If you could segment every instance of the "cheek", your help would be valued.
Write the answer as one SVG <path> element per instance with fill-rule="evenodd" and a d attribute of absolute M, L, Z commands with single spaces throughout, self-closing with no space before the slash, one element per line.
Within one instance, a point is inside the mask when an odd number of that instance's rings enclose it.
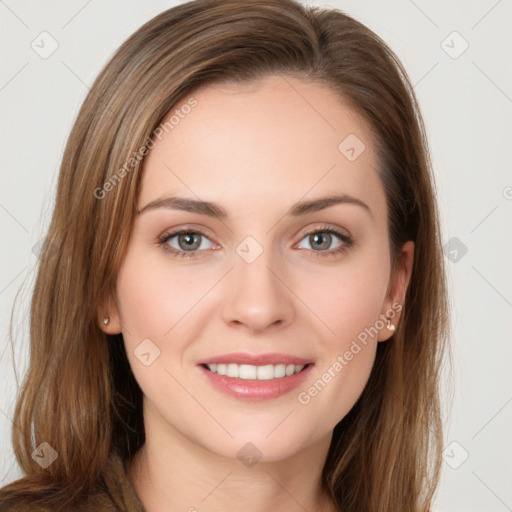
<path fill-rule="evenodd" d="M 171 330 L 186 317 L 187 313 L 192 310 L 199 299 L 207 293 L 210 283 L 200 279 L 191 272 L 184 272 L 179 265 L 170 266 L 163 257 L 155 258 L 144 257 L 136 251 L 128 252 L 118 276 L 117 290 L 120 301 L 120 312 L 122 324 L 126 330 L 131 343 L 139 339 L 149 338 L 161 341 L 168 336 Z"/>
<path fill-rule="evenodd" d="M 166 258 L 160 255 L 153 257 L 136 248 L 128 249 L 117 279 L 117 294 L 119 298 L 119 312 L 123 329 L 123 336 L 128 359 L 135 378 L 146 396 L 156 403 L 164 396 L 174 396 L 174 400 L 187 402 L 187 396 L 180 397 L 180 389 L 170 375 L 176 375 L 179 379 L 185 349 L 188 342 L 187 334 L 195 327 L 190 324 L 198 305 L 198 300 L 206 294 L 212 284 L 207 280 L 198 278 L 197 273 L 186 272 L 178 265 L 170 265 Z"/>
<path fill-rule="evenodd" d="M 311 310 L 315 312 L 325 327 L 325 341 L 331 349 L 341 350 L 367 328 L 374 326 L 379 317 L 385 298 L 388 282 L 388 267 L 385 262 L 374 261 L 373 258 L 361 258 L 356 262 L 351 262 L 341 266 L 337 269 L 315 273 L 314 278 L 308 281 L 308 285 L 300 292 L 300 296 L 305 298 L 304 302 L 311 305 Z"/>
<path fill-rule="evenodd" d="M 314 416 L 323 414 L 326 421 L 332 428 L 348 413 L 361 394 L 369 378 L 374 362 L 377 345 L 377 332 L 382 326 L 380 315 L 387 290 L 389 265 L 387 261 L 376 256 L 377 250 L 375 254 L 361 253 L 355 258 L 335 271 L 316 273 L 313 281 L 299 293 L 306 303 L 312 305 L 322 324 L 318 330 L 323 332 L 321 358 L 318 362 L 318 369 L 314 379 L 302 391 L 299 400 Z M 310 286 L 314 280 L 315 286 Z"/>

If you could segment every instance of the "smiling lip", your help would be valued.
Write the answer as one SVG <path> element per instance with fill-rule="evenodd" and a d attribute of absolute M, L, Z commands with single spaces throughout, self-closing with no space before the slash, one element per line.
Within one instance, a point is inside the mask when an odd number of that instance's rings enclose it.
<path fill-rule="evenodd" d="M 314 361 L 306 359 L 285 354 L 273 353 L 262 354 L 230 353 L 202 360 L 196 364 L 200 365 L 224 363 L 228 364 L 232 363 L 237 364 L 245 364 L 259 366 L 271 364 L 274 365 L 281 364 L 290 365 L 288 364 L 301 365 L 305 365 Z"/>
<path fill-rule="evenodd" d="M 265 354 L 255 355 L 240 353 L 232 353 L 203 360 L 198 363 L 198 368 L 208 381 L 212 385 L 218 390 L 235 398 L 253 401 L 261 401 L 279 397 L 291 391 L 305 381 L 315 364 L 310 360 L 284 354 Z M 289 365 L 305 365 L 299 373 L 269 380 L 253 380 L 236 378 L 225 375 L 220 375 L 209 370 L 206 365 L 211 364 L 224 364 L 250 365 L 257 366 L 284 364 Z"/>

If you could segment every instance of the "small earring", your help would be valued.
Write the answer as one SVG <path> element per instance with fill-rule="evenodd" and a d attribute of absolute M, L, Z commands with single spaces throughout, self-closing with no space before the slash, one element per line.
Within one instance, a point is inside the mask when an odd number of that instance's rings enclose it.
<path fill-rule="evenodd" d="M 109 316 L 107 315 L 106 315 L 103 320 L 103 325 L 108 325 L 110 320 Z"/>
<path fill-rule="evenodd" d="M 389 320 L 388 318 L 387 325 L 387 329 L 391 331 L 395 331 L 396 328 L 395 325 L 391 324 L 390 318 Z"/>

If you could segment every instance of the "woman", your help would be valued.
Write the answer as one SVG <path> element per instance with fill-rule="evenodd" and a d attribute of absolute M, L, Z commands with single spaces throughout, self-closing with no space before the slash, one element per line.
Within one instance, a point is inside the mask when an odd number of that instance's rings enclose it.
<path fill-rule="evenodd" d="M 394 54 L 373 32 L 339 11 L 305 7 L 293 1 L 198 0 L 169 9 L 145 24 L 122 45 L 92 86 L 69 137 L 62 164 L 54 213 L 42 255 L 32 303 L 30 367 L 15 410 L 13 440 L 16 457 L 26 476 L 0 490 L 1 510 L 236 510 L 250 510 L 429 511 L 439 477 L 442 442 L 438 384 L 447 328 L 446 290 L 434 185 L 421 115 L 408 76 Z"/>

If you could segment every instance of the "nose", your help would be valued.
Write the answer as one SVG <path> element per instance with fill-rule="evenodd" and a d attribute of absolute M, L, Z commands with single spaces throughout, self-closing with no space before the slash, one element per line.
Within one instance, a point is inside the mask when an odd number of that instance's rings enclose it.
<path fill-rule="evenodd" d="M 294 320 L 295 310 L 293 304 L 293 295 L 286 284 L 286 278 L 276 269 L 275 261 L 264 251 L 254 262 L 248 263 L 240 258 L 236 260 L 235 267 L 224 284 L 227 288 L 226 292 L 227 298 L 223 310 L 223 318 L 226 323 L 239 328 L 244 327 L 250 331 L 256 333 L 275 328 L 283 328 Z"/>

